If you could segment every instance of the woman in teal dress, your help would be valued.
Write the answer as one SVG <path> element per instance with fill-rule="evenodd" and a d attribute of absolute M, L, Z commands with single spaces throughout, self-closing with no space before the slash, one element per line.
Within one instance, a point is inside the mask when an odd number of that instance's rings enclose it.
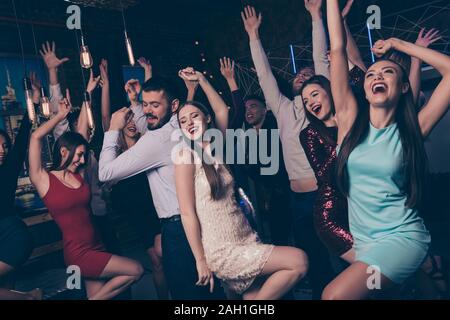
<path fill-rule="evenodd" d="M 337 164 L 337 179 L 341 189 L 348 196 L 348 209 L 350 230 L 354 238 L 355 261 L 325 288 L 322 299 L 364 299 L 375 289 L 386 290 L 396 284 L 400 284 L 415 273 L 427 257 L 430 236 L 418 212 L 424 191 L 426 172 L 426 157 L 423 140 L 446 112 L 450 103 L 450 56 L 394 38 L 378 41 L 372 49 L 377 56 L 381 56 L 393 50 L 415 57 L 434 67 L 443 77 L 428 103 L 420 112 L 416 113 L 407 73 L 397 62 L 383 59 L 376 62 L 367 71 L 364 84 L 366 101 L 358 103 L 350 88 L 348 77 L 345 34 L 337 0 L 327 0 L 328 27 L 330 35 L 331 55 L 331 86 L 337 116 L 339 154 Z"/>

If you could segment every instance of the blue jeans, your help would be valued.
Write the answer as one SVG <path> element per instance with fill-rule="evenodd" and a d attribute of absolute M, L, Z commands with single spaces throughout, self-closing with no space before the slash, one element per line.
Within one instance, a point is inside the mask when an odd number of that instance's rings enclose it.
<path fill-rule="evenodd" d="M 328 251 L 318 237 L 314 225 L 313 220 L 314 206 L 318 192 L 314 192 L 300 193 L 291 192 L 291 202 L 293 218 L 293 230 L 296 246 L 305 251 L 309 259 L 309 269 L 308 276 L 311 282 L 312 294 L 314 300 L 320 299 L 323 290 L 328 283 L 332 281 L 336 274 L 335 274 L 331 265 L 330 258 Z"/>
<path fill-rule="evenodd" d="M 195 260 L 184 231 L 181 220 L 176 221 L 162 221 L 162 241 L 163 263 L 164 270 L 168 284 L 172 299 L 177 300 L 202 300 L 225 299 L 225 295 L 220 285 L 220 281 L 215 278 L 214 285 L 214 291 L 211 295 L 209 291 L 209 285 L 204 287 L 194 285 L 198 280 L 198 275 Z"/>

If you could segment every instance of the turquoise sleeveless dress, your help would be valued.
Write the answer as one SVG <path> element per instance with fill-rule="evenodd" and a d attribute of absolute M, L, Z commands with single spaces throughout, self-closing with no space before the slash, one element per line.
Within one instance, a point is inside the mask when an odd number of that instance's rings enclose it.
<path fill-rule="evenodd" d="M 395 283 L 401 283 L 414 274 L 423 262 L 427 254 L 430 241 L 430 235 L 417 211 L 406 207 L 405 179 L 404 175 L 402 145 L 397 124 L 394 123 L 385 128 L 377 129 L 370 124 L 369 133 L 362 143 L 353 150 L 349 157 L 347 167 L 349 182 L 348 211 L 350 230 L 354 238 L 354 248 L 356 252 L 356 261 L 360 261 L 369 265 L 378 267 L 381 273 Z"/>

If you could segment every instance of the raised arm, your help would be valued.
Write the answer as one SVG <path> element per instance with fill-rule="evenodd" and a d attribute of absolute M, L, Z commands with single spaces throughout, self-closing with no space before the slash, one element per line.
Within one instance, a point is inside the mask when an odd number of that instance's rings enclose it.
<path fill-rule="evenodd" d="M 143 135 L 147 132 L 147 123 L 145 114 L 144 114 L 142 105 L 138 98 L 142 88 L 139 80 L 135 79 L 129 79 L 125 85 L 125 90 L 131 103 L 130 109 L 132 110 L 134 115 L 133 119 L 135 122 L 139 132 Z"/>
<path fill-rule="evenodd" d="M 231 92 L 233 108 L 232 117 L 229 121 L 228 128 L 233 129 L 237 129 L 241 128 L 245 120 L 245 104 L 243 99 L 242 94 L 235 79 L 235 71 L 234 73 L 235 62 L 229 58 L 224 57 L 220 59 L 220 70 L 222 75 L 226 80 Z"/>
<path fill-rule="evenodd" d="M 414 99 L 414 101 L 417 105 L 419 99 L 421 87 L 421 71 L 422 61 L 412 56 L 411 60 L 411 64 L 409 78 Z M 427 48 L 433 43 L 437 41 L 443 37 L 440 34 L 439 30 L 431 29 L 425 35 L 425 29 L 421 29 L 421 30 L 415 43 L 416 45 Z"/>
<path fill-rule="evenodd" d="M 42 140 L 53 130 L 56 125 L 66 117 L 70 111 L 71 106 L 65 98 L 60 104 L 58 113 L 51 119 L 42 124 L 40 127 L 35 130 L 31 136 L 29 150 L 29 173 L 31 181 L 36 188 L 40 196 L 43 197 L 47 193 L 49 186 L 48 174 L 42 166 L 41 154 L 42 150 Z"/>
<path fill-rule="evenodd" d="M 448 109 L 450 104 L 450 57 L 437 51 L 394 38 L 386 40 L 379 40 L 374 46 L 373 51 L 378 56 L 383 55 L 388 51 L 393 49 L 399 51 L 423 61 L 433 67 L 442 75 L 442 79 L 434 91 L 429 101 L 421 110 L 418 115 L 418 119 L 422 134 L 426 138 L 438 121 L 444 116 Z"/>
<path fill-rule="evenodd" d="M 157 133 L 153 132 L 143 135 L 134 146 L 122 153 L 118 157 L 118 143 L 119 133 L 133 116 L 133 112 L 128 108 L 124 107 L 113 114 L 111 118 L 110 129 L 105 134 L 99 162 L 99 180 L 103 182 L 122 180 L 148 170 L 160 167 L 164 165 L 168 165 L 167 159 L 171 160 L 167 153 L 161 150 L 161 145 L 171 143 L 170 136 L 162 136 Z"/>
<path fill-rule="evenodd" d="M 342 12 L 342 16 L 344 21 L 344 25 L 347 39 L 347 47 L 346 47 L 349 63 L 355 65 L 365 72 L 368 70 L 362 58 L 360 51 L 352 34 L 347 24 L 346 19 L 349 13 L 354 2 L 354 0 L 347 0 L 346 6 L 344 8 Z"/>
<path fill-rule="evenodd" d="M 194 100 L 195 96 L 197 90 L 199 85 L 199 81 L 193 81 L 185 79 L 183 79 L 184 82 L 187 89 L 187 96 L 186 100 L 189 101 L 190 101 Z"/>
<path fill-rule="evenodd" d="M 101 105 L 102 125 L 104 132 L 109 130 L 110 121 L 111 117 L 111 113 L 110 90 L 110 86 L 108 72 L 108 63 L 106 59 L 102 59 L 101 63 L 99 67 L 100 71 L 101 80 L 100 84 L 102 89 L 101 101 Z"/>
<path fill-rule="evenodd" d="M 253 7 L 247 6 L 241 14 L 245 29 L 249 37 L 251 53 L 258 77 L 260 85 L 264 94 L 268 108 L 270 108 L 275 116 L 278 117 L 283 105 L 291 104 L 291 101 L 285 96 L 280 91 L 276 80 L 272 72 L 266 53 L 265 53 L 259 38 L 259 28 L 262 22 L 262 14 L 257 15 L 255 10 Z"/>
<path fill-rule="evenodd" d="M 47 67 L 49 73 L 49 77 L 50 85 L 58 85 L 58 68 L 64 63 L 70 59 L 66 58 L 59 59 L 56 55 L 56 47 L 53 41 L 51 45 L 48 41 L 42 45 L 42 49 L 39 51 Z"/>
<path fill-rule="evenodd" d="M 228 121 L 229 111 L 227 106 L 221 97 L 218 93 L 201 72 L 196 71 L 192 68 L 187 68 L 179 71 L 179 75 L 182 79 L 190 81 L 198 81 L 200 86 L 204 92 L 213 111 L 214 111 L 216 124 L 218 128 L 224 135 L 228 126 Z"/>
<path fill-rule="evenodd" d="M 310 13 L 312 20 L 312 42 L 313 56 L 314 66 L 316 74 L 325 76 L 325 77 L 329 78 L 329 62 L 327 56 L 327 42 L 325 29 L 321 11 L 322 5 L 323 0 L 305 0 L 305 6 L 306 10 Z"/>
<path fill-rule="evenodd" d="M 150 61 L 143 57 L 140 57 L 138 60 L 139 65 L 144 69 L 144 81 L 147 81 L 152 78 L 153 75 L 152 66 L 150 62 Z"/>
<path fill-rule="evenodd" d="M 358 109 L 356 100 L 349 83 L 348 60 L 346 49 L 346 35 L 338 0 L 327 0 L 327 7 L 328 29 L 330 40 L 330 53 L 331 57 L 330 70 L 330 74 L 331 88 L 336 111 L 336 115 L 338 122 L 338 144 L 342 143 L 343 140 L 352 126 L 356 118 Z"/>
<path fill-rule="evenodd" d="M 204 286 L 209 284 L 211 292 L 212 292 L 214 284 L 213 276 L 207 265 L 201 237 L 201 228 L 199 220 L 197 216 L 195 204 L 195 188 L 194 184 L 195 178 L 195 165 L 191 159 L 191 154 L 186 151 L 180 151 L 185 154 L 180 155 L 180 158 L 186 158 L 187 162 L 180 159 L 175 166 L 175 177 L 176 191 L 181 213 L 181 217 L 184 230 L 195 259 L 198 273 L 198 282 L 195 284 Z"/>
<path fill-rule="evenodd" d="M 29 77 L 31 84 L 33 93 L 32 98 L 33 96 L 33 102 L 35 105 L 39 105 L 40 104 L 41 90 L 42 85 L 40 80 L 37 75 L 36 72 L 30 72 Z"/>
<path fill-rule="evenodd" d="M 59 59 L 56 55 L 56 47 L 53 41 L 51 46 L 48 41 L 42 45 L 40 53 L 46 65 L 48 71 L 50 84 L 49 85 L 50 103 L 52 115 L 56 115 L 58 113 L 60 101 L 64 98 L 61 91 L 61 88 L 58 77 L 58 68 L 65 62 L 69 60 L 68 58 Z M 57 124 L 53 130 L 53 135 L 56 141 L 62 134 L 69 130 L 69 123 L 66 117 L 61 122 Z"/>
<path fill-rule="evenodd" d="M 4 165 L 7 171 L 12 175 L 9 176 L 15 177 L 17 183 L 17 178 L 20 172 L 23 168 L 23 165 L 27 151 L 28 144 L 32 125 L 26 113 L 22 119 L 20 128 L 18 133 L 15 139 L 15 142 L 8 156 Z M 11 169 L 14 173 L 10 172 Z"/>

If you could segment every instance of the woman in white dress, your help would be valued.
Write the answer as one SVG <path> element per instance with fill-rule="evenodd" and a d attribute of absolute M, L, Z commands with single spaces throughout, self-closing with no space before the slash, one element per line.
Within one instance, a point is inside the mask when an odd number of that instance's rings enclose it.
<path fill-rule="evenodd" d="M 178 111 L 178 120 L 187 145 L 179 151 L 175 167 L 175 175 L 177 194 L 181 212 L 182 222 L 190 245 L 195 257 L 199 278 L 197 285 L 209 285 L 212 291 L 214 284 L 214 273 L 228 290 L 240 295 L 246 300 L 257 299 L 262 300 L 279 299 L 291 289 L 307 272 L 308 262 L 306 254 L 297 248 L 289 247 L 277 247 L 261 243 L 234 198 L 234 182 L 229 170 L 220 160 L 212 156 L 209 143 L 204 137 L 205 129 L 218 128 L 224 135 L 228 122 L 228 108 L 220 96 L 201 73 L 189 68 L 180 71 L 180 77 L 185 80 L 198 82 L 205 93 L 213 110 L 217 124 L 217 128 L 208 109 L 200 103 L 188 100 Z M 197 144 L 198 148 L 193 149 L 189 145 Z"/>

